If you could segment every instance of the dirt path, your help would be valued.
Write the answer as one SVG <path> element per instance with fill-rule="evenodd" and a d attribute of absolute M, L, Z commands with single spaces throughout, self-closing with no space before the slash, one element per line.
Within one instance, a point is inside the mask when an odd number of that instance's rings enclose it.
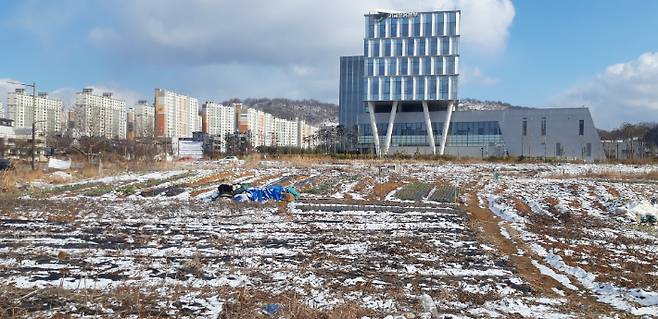
<path fill-rule="evenodd" d="M 564 310 L 572 312 L 585 318 L 589 318 L 599 314 L 610 314 L 618 312 L 608 305 L 597 301 L 576 281 L 570 278 L 572 284 L 578 287 L 579 291 L 573 291 L 565 287 L 552 277 L 542 274 L 532 263 L 532 259 L 539 261 L 543 259 L 535 254 L 523 241 L 515 230 L 486 208 L 479 207 L 476 193 L 469 193 L 469 202 L 461 207 L 468 212 L 471 218 L 468 225 L 476 234 L 477 239 L 482 243 L 494 246 L 498 250 L 493 253 L 500 257 L 507 256 L 511 266 L 516 270 L 516 274 L 530 286 L 535 296 L 562 297 L 552 288 L 557 288 L 564 292 L 564 297 L 568 300 L 563 306 Z M 512 239 L 508 239 L 501 234 L 501 227 L 504 227 Z"/>

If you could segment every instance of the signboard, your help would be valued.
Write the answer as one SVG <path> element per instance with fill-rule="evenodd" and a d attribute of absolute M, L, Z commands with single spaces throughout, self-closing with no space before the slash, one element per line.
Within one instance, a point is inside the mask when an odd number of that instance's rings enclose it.
<path fill-rule="evenodd" d="M 203 142 L 199 141 L 187 140 L 178 140 L 178 157 L 183 158 L 188 158 L 199 159 L 203 158 Z"/>

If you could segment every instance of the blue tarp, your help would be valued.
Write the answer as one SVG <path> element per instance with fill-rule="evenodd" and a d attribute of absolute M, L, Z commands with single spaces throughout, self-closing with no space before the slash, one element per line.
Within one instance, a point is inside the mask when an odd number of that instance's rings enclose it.
<path fill-rule="evenodd" d="M 255 187 L 248 188 L 245 193 L 251 201 L 264 202 L 271 199 L 273 200 L 280 201 L 284 199 L 285 188 L 279 185 L 269 185 L 261 188 Z M 237 198 L 238 195 L 236 195 L 232 198 L 237 201 L 243 200 L 243 198 Z"/>

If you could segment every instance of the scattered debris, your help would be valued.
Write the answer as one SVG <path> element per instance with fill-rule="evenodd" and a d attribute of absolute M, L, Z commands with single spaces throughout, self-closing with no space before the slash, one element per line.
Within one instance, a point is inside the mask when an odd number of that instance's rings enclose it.
<path fill-rule="evenodd" d="M 273 316 L 278 313 L 281 307 L 279 304 L 275 304 L 271 303 L 265 305 L 262 310 L 264 314 L 268 315 L 269 316 Z"/>
<path fill-rule="evenodd" d="M 65 160 L 61 160 L 51 157 L 48 161 L 48 168 L 52 169 L 63 170 L 67 170 L 71 168 L 71 159 Z"/>

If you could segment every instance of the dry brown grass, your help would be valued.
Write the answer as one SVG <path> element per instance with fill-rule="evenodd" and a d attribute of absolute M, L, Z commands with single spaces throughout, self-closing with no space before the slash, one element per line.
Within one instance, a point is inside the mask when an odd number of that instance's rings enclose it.
<path fill-rule="evenodd" d="M 575 174 L 562 173 L 550 175 L 549 178 L 562 179 L 586 178 L 589 179 L 615 180 L 634 181 L 651 180 L 653 181 L 658 180 L 658 170 L 653 169 L 646 172 L 641 172 L 633 173 L 629 172 L 609 171 L 593 172 L 589 171 L 581 173 Z"/>
<path fill-rule="evenodd" d="M 518 198 L 514 198 L 515 208 L 519 214 L 519 215 L 524 216 L 529 216 L 533 214 L 532 210 L 522 199 Z"/>
<path fill-rule="evenodd" d="M 398 188 L 403 184 L 399 182 L 385 182 L 387 183 L 377 184 L 375 185 L 372 190 L 368 195 L 368 199 L 371 200 L 384 200 L 385 197 L 391 192 Z"/>
<path fill-rule="evenodd" d="M 16 177 L 16 173 L 12 171 L 0 171 L 0 193 L 7 193 L 12 192 L 16 190 L 16 183 L 17 179 Z"/>
<path fill-rule="evenodd" d="M 304 168 L 305 167 L 312 167 L 321 164 L 326 163 L 331 161 L 331 157 L 324 155 L 282 155 L 276 159 L 281 160 L 287 161 L 291 163 L 296 167 Z"/>

